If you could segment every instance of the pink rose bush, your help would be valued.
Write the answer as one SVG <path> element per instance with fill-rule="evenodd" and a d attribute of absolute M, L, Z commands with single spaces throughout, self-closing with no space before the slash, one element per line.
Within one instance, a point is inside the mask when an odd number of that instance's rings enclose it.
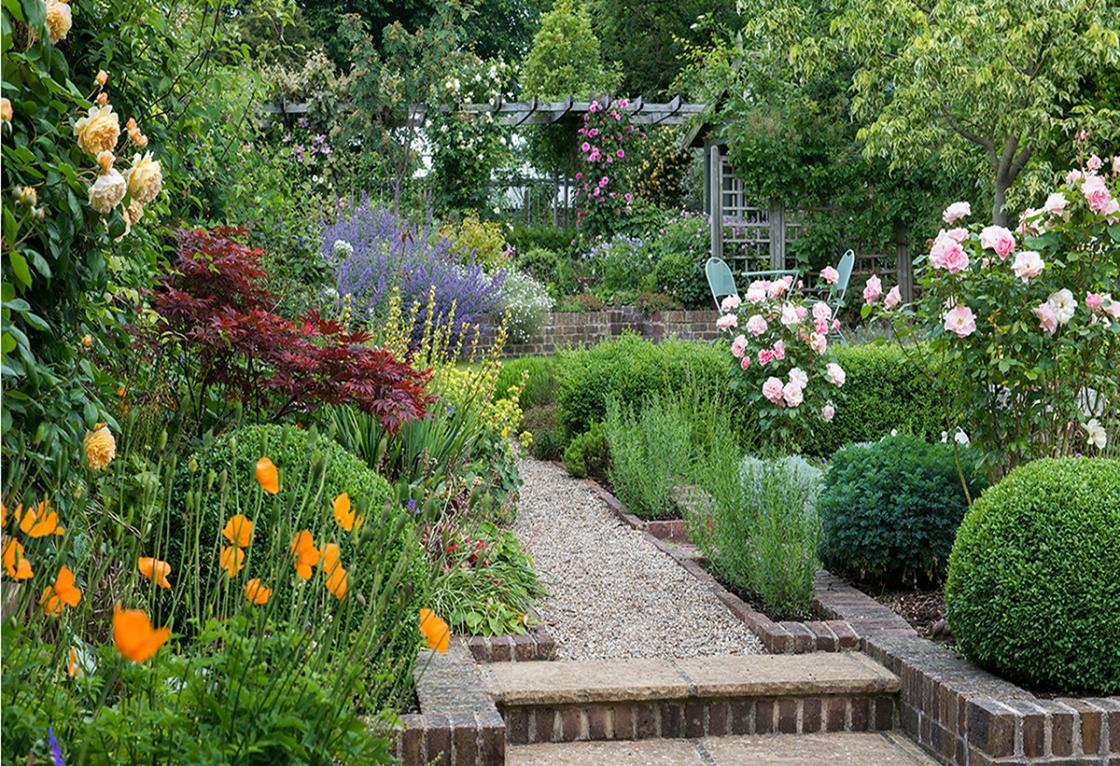
<path fill-rule="evenodd" d="M 1063 185 L 1047 195 L 1041 207 L 1026 210 L 1014 231 L 998 225 L 967 225 L 971 212 L 966 202 L 947 207 L 942 219 L 955 228 L 941 230 L 931 241 L 928 256 L 917 271 L 918 299 L 908 307 L 891 294 L 878 302 L 879 284 L 868 281 L 862 315 L 890 312 L 899 341 L 937 383 L 948 431 L 963 427 L 988 457 L 994 478 L 1023 461 L 1052 456 L 1117 452 L 1120 412 L 1120 302 L 1111 297 L 1120 281 L 1120 174 L 1105 162 L 1090 162 L 1068 174 Z"/>
<path fill-rule="evenodd" d="M 796 448 L 817 424 L 830 421 L 835 415 L 837 399 L 846 377 L 842 368 L 827 356 L 829 344 L 828 334 L 833 331 L 836 321 L 831 308 L 822 301 L 805 302 L 798 285 L 790 278 L 772 280 L 757 280 L 748 286 L 745 299 L 739 302 L 734 313 L 724 314 L 716 324 L 727 333 L 730 355 L 733 366 L 732 387 L 744 391 L 748 399 L 754 403 L 761 422 L 763 437 L 771 446 L 785 449 Z M 724 310 L 733 306 L 725 302 Z"/>

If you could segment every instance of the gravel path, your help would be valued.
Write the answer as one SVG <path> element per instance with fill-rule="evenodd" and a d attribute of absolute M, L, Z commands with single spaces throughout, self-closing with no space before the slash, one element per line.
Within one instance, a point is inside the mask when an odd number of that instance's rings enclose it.
<path fill-rule="evenodd" d="M 705 655 L 762 653 L 760 642 L 718 599 L 638 532 L 621 523 L 587 487 L 554 464 L 535 460 L 521 460 L 520 469 L 524 484 L 514 529 L 531 556 L 549 592 L 535 607 L 557 641 L 560 657 L 572 659 L 631 657 L 681 657 Z"/>

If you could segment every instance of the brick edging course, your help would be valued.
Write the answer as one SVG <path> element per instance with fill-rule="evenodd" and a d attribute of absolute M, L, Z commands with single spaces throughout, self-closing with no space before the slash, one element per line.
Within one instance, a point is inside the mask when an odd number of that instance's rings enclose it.
<path fill-rule="evenodd" d="M 472 636 L 453 639 L 460 641 L 465 645 L 475 661 L 481 663 L 505 662 L 542 661 L 556 660 L 557 655 L 557 643 L 542 622 L 532 627 L 526 635 Z"/>

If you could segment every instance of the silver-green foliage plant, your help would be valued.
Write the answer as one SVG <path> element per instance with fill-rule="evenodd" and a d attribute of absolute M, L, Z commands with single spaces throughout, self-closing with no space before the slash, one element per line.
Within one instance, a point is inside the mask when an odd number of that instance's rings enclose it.
<path fill-rule="evenodd" d="M 690 426 L 686 410 L 668 398 L 655 397 L 646 401 L 644 406 L 636 410 L 624 406 L 614 399 L 608 400 L 605 426 L 611 462 L 608 473 L 613 489 L 627 509 L 639 517 L 654 518 L 671 514 L 674 509 L 674 489 L 687 472 L 690 436 Z"/>
<path fill-rule="evenodd" d="M 502 288 L 504 302 L 509 312 L 507 328 L 511 341 L 518 343 L 523 343 L 540 334 L 547 324 L 553 307 L 553 300 L 545 286 L 530 276 L 514 270 L 507 270 Z"/>

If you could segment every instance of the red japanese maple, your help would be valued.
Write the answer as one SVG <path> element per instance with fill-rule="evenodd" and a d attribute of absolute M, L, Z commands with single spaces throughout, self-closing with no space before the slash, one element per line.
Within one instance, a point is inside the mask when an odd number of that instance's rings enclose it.
<path fill-rule="evenodd" d="M 257 261 L 262 251 L 247 247 L 238 239 L 246 233 L 242 228 L 222 227 L 209 230 L 181 230 L 176 258 L 153 292 L 153 306 L 166 324 L 164 329 L 189 358 L 192 394 L 201 408 L 206 390 L 217 383 L 258 413 L 278 418 L 291 411 L 309 411 L 318 404 L 352 405 L 376 415 L 387 429 L 396 430 L 402 422 L 422 416 L 431 398 L 423 386 L 429 376 L 370 344 L 369 333 L 347 331 L 336 322 L 324 320 L 313 312 L 294 323 L 271 311 L 276 302 L 261 282 L 266 274 Z"/>

